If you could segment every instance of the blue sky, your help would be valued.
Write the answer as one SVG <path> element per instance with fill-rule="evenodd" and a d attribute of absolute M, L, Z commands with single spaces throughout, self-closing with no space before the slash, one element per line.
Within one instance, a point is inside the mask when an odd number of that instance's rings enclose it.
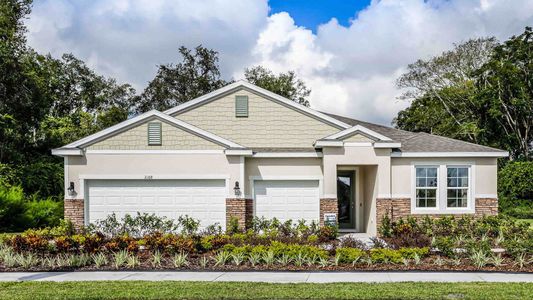
<path fill-rule="evenodd" d="M 327 22 L 332 18 L 336 18 L 341 25 L 348 27 L 350 24 L 350 19 L 353 19 L 358 11 L 362 10 L 370 4 L 370 0 L 270 0 L 269 5 L 271 9 L 271 14 L 279 13 L 284 11 L 289 13 L 295 21 L 298 26 L 303 26 L 315 32 L 319 25 Z"/>

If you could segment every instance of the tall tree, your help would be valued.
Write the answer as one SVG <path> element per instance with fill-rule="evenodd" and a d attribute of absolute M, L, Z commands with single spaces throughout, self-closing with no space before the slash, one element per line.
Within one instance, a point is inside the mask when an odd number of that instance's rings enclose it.
<path fill-rule="evenodd" d="M 228 83 L 221 78 L 218 62 L 218 52 L 199 45 L 193 51 L 183 46 L 178 49 L 181 56 L 181 61 L 176 64 L 171 64 L 159 65 L 157 73 L 155 77 L 148 85 L 141 95 L 136 100 L 136 112 L 141 113 L 151 109 L 164 110 L 188 101 L 222 87 Z"/>
<path fill-rule="evenodd" d="M 493 129 L 490 133 L 492 139 L 500 139 L 513 154 L 515 158 L 531 159 L 533 155 L 533 33 L 531 27 L 527 27 L 523 33 L 510 39 L 495 48 L 489 61 L 481 67 L 477 73 L 479 77 L 477 84 L 480 91 L 478 97 L 480 102 L 486 103 L 490 117 L 490 124 Z"/>
<path fill-rule="evenodd" d="M 475 101 L 474 97 L 477 92 L 475 72 L 490 59 L 490 55 L 497 43 L 494 38 L 477 38 L 455 46 L 454 48 L 428 60 L 419 60 L 408 66 L 408 71 L 397 80 L 397 86 L 406 90 L 401 96 L 401 98 L 412 102 L 410 107 L 400 112 L 394 122 L 397 127 L 407 130 L 421 131 L 443 135 L 478 143 L 483 142 L 483 127 L 479 120 L 483 118 L 484 110 Z"/>
<path fill-rule="evenodd" d="M 291 71 L 284 73 L 275 74 L 271 71 L 261 66 L 256 66 L 251 68 L 247 68 L 245 71 L 245 79 L 251 83 L 285 97 L 305 106 L 309 106 L 309 102 L 307 99 L 311 91 L 302 80 L 297 78 L 295 72 Z"/>

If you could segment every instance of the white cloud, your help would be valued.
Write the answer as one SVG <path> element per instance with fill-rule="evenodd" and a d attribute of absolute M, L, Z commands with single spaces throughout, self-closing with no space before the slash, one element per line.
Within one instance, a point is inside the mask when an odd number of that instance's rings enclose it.
<path fill-rule="evenodd" d="M 522 32 L 525 26 L 533 24 L 533 1 L 523 0 L 409 0 L 405 1 L 393 0 L 373 1 L 370 6 L 357 14 L 346 28 L 333 19 L 320 26 L 316 33 L 296 25 L 289 14 L 283 12 L 269 16 L 267 1 L 210 1 L 130 0 L 110 1 L 102 0 L 73 2 L 64 0 L 43 0 L 36 3 L 29 23 L 29 43 L 40 51 L 50 52 L 55 56 L 68 51 L 87 61 L 100 72 L 134 84 L 139 90 L 155 75 L 156 64 L 176 61 L 178 46 L 183 45 L 190 47 L 200 44 L 219 50 L 222 70 L 226 77 L 242 77 L 244 67 L 260 63 L 277 72 L 293 70 L 312 87 L 311 104 L 314 108 L 366 120 L 387 124 L 406 103 L 395 100 L 399 93 L 395 86 L 395 80 L 405 69 L 406 65 L 420 58 L 428 58 L 452 47 L 454 43 L 481 36 L 495 36 L 501 40 Z"/>
<path fill-rule="evenodd" d="M 255 48 L 256 63 L 265 65 L 277 71 L 294 70 L 306 80 L 313 91 L 310 102 L 314 108 L 385 124 L 389 124 L 398 111 L 409 104 L 396 99 L 400 92 L 395 86 L 395 81 L 405 70 L 407 65 L 419 58 L 428 58 L 450 48 L 456 43 L 475 37 L 486 36 L 494 36 L 503 40 L 514 34 L 520 34 L 528 24 L 533 24 L 533 1 L 463 0 L 442 1 L 438 0 L 428 1 L 414 0 L 408 1 L 384 0 L 372 2 L 370 6 L 356 15 L 348 27 L 342 26 L 334 19 L 320 26 L 316 34 L 306 29 L 294 26 L 289 15 L 281 13 L 270 16 L 267 28 L 262 32 Z"/>

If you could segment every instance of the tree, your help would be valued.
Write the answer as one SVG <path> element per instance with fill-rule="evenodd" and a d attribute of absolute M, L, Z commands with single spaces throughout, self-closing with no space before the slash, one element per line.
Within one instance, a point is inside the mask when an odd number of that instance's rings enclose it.
<path fill-rule="evenodd" d="M 480 68 L 477 73 L 478 77 L 477 86 L 480 92 L 477 96 L 478 101 L 486 104 L 490 118 L 490 124 L 493 130 L 489 132 L 492 139 L 499 139 L 503 145 L 512 153 L 515 158 L 522 158 L 528 160 L 532 158 L 533 132 L 533 33 L 531 27 L 526 27 L 524 33 L 512 37 L 507 41 L 495 48 L 489 61 Z"/>
<path fill-rule="evenodd" d="M 512 159 L 531 160 L 533 139 L 532 129 L 533 121 L 533 34 L 531 28 L 527 27 L 522 35 L 512 37 L 507 41 L 499 45 L 493 38 L 471 40 L 457 46 L 452 50 L 426 61 L 420 60 L 408 67 L 408 71 L 399 78 L 397 86 L 408 89 L 401 97 L 412 101 L 410 106 L 399 113 L 394 122 L 397 127 L 408 130 L 423 131 L 509 150 Z"/>
<path fill-rule="evenodd" d="M 152 109 L 156 109 L 162 111 L 183 103 L 222 87 L 228 83 L 221 79 L 218 62 L 218 52 L 199 45 L 193 51 L 183 46 L 178 49 L 181 56 L 181 61 L 175 65 L 173 64 L 159 65 L 157 73 L 155 77 L 148 85 L 141 95 L 136 98 L 136 112 L 141 113 Z"/>
<path fill-rule="evenodd" d="M 477 93 L 475 72 L 489 60 L 490 55 L 497 43 L 494 38 L 477 38 L 455 46 L 453 50 L 445 52 L 428 60 L 419 60 L 408 66 L 408 71 L 397 80 L 398 87 L 406 89 L 400 98 L 411 101 L 411 106 L 400 112 L 394 122 L 397 127 L 407 130 L 423 131 L 477 143 L 483 142 L 483 127 L 479 120 L 483 118 L 484 108 L 475 102 L 474 97 Z"/>
<path fill-rule="evenodd" d="M 245 79 L 249 82 L 272 92 L 280 95 L 305 106 L 309 106 L 309 102 L 307 99 L 311 91 L 302 80 L 298 79 L 293 71 L 289 71 L 286 73 L 280 73 L 276 75 L 271 71 L 261 66 L 256 66 L 251 68 L 247 68 L 245 71 Z"/>

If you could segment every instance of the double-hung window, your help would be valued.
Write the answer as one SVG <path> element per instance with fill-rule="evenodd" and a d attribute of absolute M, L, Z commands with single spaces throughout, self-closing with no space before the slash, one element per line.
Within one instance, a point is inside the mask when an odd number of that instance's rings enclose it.
<path fill-rule="evenodd" d="M 438 186 L 439 188 L 438 179 L 438 167 L 434 166 L 416 166 L 416 208 L 436 208 L 437 206 Z"/>
<path fill-rule="evenodd" d="M 469 183 L 469 168 L 464 166 L 460 167 L 452 166 L 447 166 L 447 208 L 464 208 L 468 207 Z"/>

